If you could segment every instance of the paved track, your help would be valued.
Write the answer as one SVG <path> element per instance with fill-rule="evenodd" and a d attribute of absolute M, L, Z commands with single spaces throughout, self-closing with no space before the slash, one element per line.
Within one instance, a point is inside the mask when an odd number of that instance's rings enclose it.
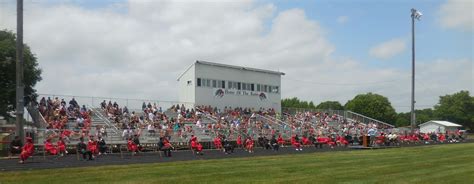
<path fill-rule="evenodd" d="M 47 156 L 45 160 L 42 156 L 34 156 L 33 159 L 29 158 L 25 164 L 19 164 L 17 159 L 0 159 L 0 171 L 34 170 L 43 169 L 65 168 L 82 167 L 93 166 L 116 165 L 136 164 L 143 163 L 156 163 L 180 161 L 197 160 L 219 159 L 232 158 L 275 155 L 296 154 L 320 152 L 356 150 L 350 148 L 338 147 L 333 149 L 326 147 L 322 149 L 311 147 L 306 147 L 301 151 L 297 151 L 290 147 L 285 147 L 277 151 L 267 150 L 260 148 L 256 148 L 254 153 L 248 153 L 241 149 L 236 149 L 233 154 L 224 154 L 223 152 L 216 150 L 204 150 L 204 155 L 201 156 L 195 155 L 190 151 L 186 150 L 172 152 L 172 157 L 162 157 L 156 152 L 141 153 L 138 155 L 132 157 L 130 153 L 124 153 L 123 158 L 117 153 L 100 156 L 92 161 L 88 161 L 78 160 L 75 154 L 68 155 L 64 157 L 57 158 L 52 156 Z M 424 145 L 405 145 L 402 147 L 422 146 Z M 472 139 L 466 142 L 474 142 Z"/>

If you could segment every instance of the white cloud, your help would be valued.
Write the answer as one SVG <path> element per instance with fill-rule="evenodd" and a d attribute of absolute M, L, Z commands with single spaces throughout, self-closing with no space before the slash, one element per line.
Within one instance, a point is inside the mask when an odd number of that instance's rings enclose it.
<path fill-rule="evenodd" d="M 349 19 L 349 17 L 347 16 L 340 16 L 337 18 L 337 22 L 341 24 L 342 24 L 346 23 Z"/>
<path fill-rule="evenodd" d="M 442 27 L 445 28 L 457 29 L 465 31 L 474 31 L 474 20 L 473 11 L 474 5 L 473 1 L 469 0 L 448 0 L 446 3 L 442 4 L 438 12 L 439 18 L 439 22 Z"/>
<path fill-rule="evenodd" d="M 381 69 L 368 68 L 350 57 L 333 56 L 335 46 L 327 39 L 325 29 L 315 20 L 310 20 L 300 8 L 277 12 L 274 4 L 264 4 L 249 2 L 225 2 L 221 3 L 209 2 L 198 3 L 161 1 L 131 1 L 124 4 L 115 5 L 102 9 L 88 9 L 65 3 L 58 5 L 45 5 L 40 3 L 26 4 L 25 11 L 25 41 L 37 55 L 43 71 L 43 80 L 36 86 L 39 93 L 118 97 L 172 101 L 177 99 L 177 86 L 176 77 L 196 59 L 282 71 L 286 73 L 282 80 L 282 97 L 296 96 L 305 100 L 312 100 L 316 103 L 328 100 L 337 100 L 344 103 L 359 93 L 375 92 L 388 96 L 398 111 L 407 111 L 405 104 L 409 105 L 410 84 L 409 71 L 389 68 Z M 446 59 L 434 65 L 427 64 L 419 73 L 417 80 L 424 82 L 417 87 L 418 105 L 433 104 L 438 100 L 437 96 L 461 89 L 472 88 L 472 68 L 465 65 L 472 65 L 472 59 L 458 60 L 453 61 Z M 2 6 L 0 14 L 0 29 L 7 28 L 15 31 L 15 11 L 14 5 L 9 8 Z M 140 104 L 140 100 L 129 100 L 128 103 Z M 392 48 L 381 55 L 391 55 Z M 449 63 L 449 67 L 441 67 Z M 114 7 L 120 7 L 119 12 Z"/>
<path fill-rule="evenodd" d="M 381 59 L 388 59 L 393 57 L 401 53 L 405 50 L 406 46 L 406 41 L 402 39 L 398 38 L 397 39 L 393 39 L 379 44 L 371 48 L 369 52 L 369 55 L 376 58 Z"/>

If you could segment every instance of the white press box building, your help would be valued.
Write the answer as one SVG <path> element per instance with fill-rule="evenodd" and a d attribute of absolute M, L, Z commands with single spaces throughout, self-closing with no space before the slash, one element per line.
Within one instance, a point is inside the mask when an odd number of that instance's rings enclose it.
<path fill-rule="evenodd" d="M 226 107 L 232 107 L 253 108 L 257 110 L 261 108 L 274 108 L 277 112 L 281 112 L 281 76 L 285 74 L 281 72 L 230 65 L 203 61 L 196 61 L 191 65 L 178 77 L 179 87 L 179 101 L 194 105 L 210 105 L 222 110 Z"/>

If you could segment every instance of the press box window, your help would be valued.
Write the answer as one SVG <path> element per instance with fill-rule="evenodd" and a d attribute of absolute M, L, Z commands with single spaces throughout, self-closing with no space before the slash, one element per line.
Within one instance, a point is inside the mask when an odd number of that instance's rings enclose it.
<path fill-rule="evenodd" d="M 201 85 L 201 78 L 197 78 L 197 86 L 200 87 Z"/>
<path fill-rule="evenodd" d="M 212 80 L 212 87 L 215 88 L 217 87 L 217 81 L 216 80 Z"/>

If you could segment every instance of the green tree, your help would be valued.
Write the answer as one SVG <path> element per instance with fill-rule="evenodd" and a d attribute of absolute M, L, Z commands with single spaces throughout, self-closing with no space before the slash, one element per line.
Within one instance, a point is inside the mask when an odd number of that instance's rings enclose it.
<path fill-rule="evenodd" d="M 16 106 L 15 100 L 16 94 L 16 39 L 15 35 L 10 31 L 4 30 L 0 30 L 0 115 L 7 117 L 9 117 L 8 112 L 14 110 Z M 42 79 L 41 76 L 41 70 L 38 65 L 37 59 L 28 46 L 24 43 L 24 80 L 25 90 L 24 92 L 25 96 L 36 96 L 36 91 L 34 88 L 35 84 Z"/>
<path fill-rule="evenodd" d="M 434 114 L 433 109 L 429 108 L 425 109 L 419 110 L 415 110 L 416 120 L 416 125 L 418 125 L 426 122 L 432 120 L 436 119 L 434 116 Z M 397 115 L 395 123 L 396 126 L 409 126 L 411 122 L 410 115 L 411 117 L 411 113 L 409 112 L 404 112 L 406 113 L 401 113 L 397 114 Z"/>
<path fill-rule="evenodd" d="M 397 115 L 394 109 L 391 104 L 387 98 L 378 94 L 369 93 L 365 94 L 360 94 L 354 97 L 354 99 L 348 101 L 345 105 L 345 109 L 348 110 L 365 115 L 366 116 L 391 124 L 395 124 L 396 116 Z"/>
<path fill-rule="evenodd" d="M 318 109 L 325 109 L 340 110 L 344 110 L 344 107 L 337 101 L 324 101 L 326 102 L 322 102 L 315 107 Z"/>
<path fill-rule="evenodd" d="M 429 108 L 425 109 L 419 110 L 415 110 L 416 122 L 417 125 L 424 123 L 428 121 L 436 119 L 434 116 L 434 114 L 433 109 Z"/>
<path fill-rule="evenodd" d="M 395 121 L 395 126 L 399 127 L 408 126 L 410 125 L 410 113 L 398 113 Z"/>
<path fill-rule="evenodd" d="M 315 109 L 314 103 L 311 100 L 310 102 L 306 101 L 302 101 L 297 98 L 298 97 L 294 97 L 292 98 L 286 98 L 281 100 L 282 109 L 283 108 L 298 108 L 311 109 Z"/>
<path fill-rule="evenodd" d="M 455 123 L 460 124 L 469 129 L 474 131 L 474 97 L 469 95 L 469 91 L 461 91 L 451 95 L 440 96 L 439 103 L 434 108 L 434 115 L 438 118 L 442 120 L 446 120 Z"/>

